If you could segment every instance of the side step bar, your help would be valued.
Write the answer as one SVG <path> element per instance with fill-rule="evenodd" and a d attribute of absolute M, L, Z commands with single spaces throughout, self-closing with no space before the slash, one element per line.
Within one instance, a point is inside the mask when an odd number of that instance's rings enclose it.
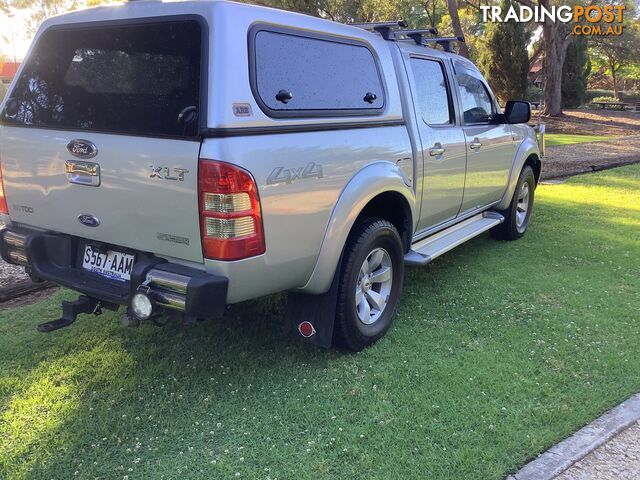
<path fill-rule="evenodd" d="M 500 224 L 504 221 L 504 217 L 499 213 L 492 211 L 487 211 L 477 215 L 413 244 L 410 251 L 405 256 L 405 264 L 410 265 L 419 266 L 426 265 L 439 256 L 449 251 L 470 239 L 477 236 L 495 226 Z"/>

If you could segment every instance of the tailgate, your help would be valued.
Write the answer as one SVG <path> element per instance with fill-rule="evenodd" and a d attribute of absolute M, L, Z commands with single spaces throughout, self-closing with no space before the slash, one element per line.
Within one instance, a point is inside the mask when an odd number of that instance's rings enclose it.
<path fill-rule="evenodd" d="M 12 221 L 45 229 L 187 260 L 202 262 L 197 194 L 198 153 L 200 144 L 196 142 L 100 134 L 83 132 L 82 136 L 95 145 L 98 152 L 94 158 L 82 160 L 72 155 L 66 147 L 78 134 L 67 132 L 3 126 L 0 138 L 0 153 L 6 197 Z M 79 166 L 88 163 L 99 165 L 98 177 L 99 187 L 71 182 L 94 177 L 81 173 L 67 173 L 67 161 Z M 96 227 L 79 221 L 82 215 L 91 215 L 100 222 Z M 162 167 L 152 178 L 153 170 Z"/>
<path fill-rule="evenodd" d="M 204 29 L 198 19 L 177 16 L 168 18 L 57 25 L 42 32 L 11 90 L 0 116 L 0 154 L 9 213 L 12 220 L 27 225 L 191 261 L 202 261 L 197 193 L 198 163 L 205 83 L 202 53 Z"/>

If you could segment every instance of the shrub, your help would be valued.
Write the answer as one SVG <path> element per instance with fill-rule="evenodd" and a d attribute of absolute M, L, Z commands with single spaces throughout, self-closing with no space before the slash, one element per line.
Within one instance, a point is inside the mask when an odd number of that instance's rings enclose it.
<path fill-rule="evenodd" d="M 592 102 L 599 102 L 612 103 L 616 103 L 620 102 L 620 99 L 610 96 L 600 96 L 602 97 L 597 97 L 593 98 Z"/>
<path fill-rule="evenodd" d="M 600 97 L 611 97 L 615 96 L 613 90 L 595 89 L 591 89 L 586 91 L 586 100 L 589 101 L 593 101 L 595 98 Z"/>
<path fill-rule="evenodd" d="M 615 97 L 613 90 L 596 89 L 587 90 L 585 100 L 587 103 L 593 101 L 598 97 Z M 619 94 L 620 99 L 624 102 L 633 103 L 640 102 L 640 91 L 636 90 L 627 90 L 625 91 L 620 91 Z"/>
<path fill-rule="evenodd" d="M 530 102 L 537 102 L 542 100 L 543 96 L 543 90 L 538 87 L 534 85 L 531 85 L 527 87 L 527 88 L 525 96 L 525 99 Z"/>

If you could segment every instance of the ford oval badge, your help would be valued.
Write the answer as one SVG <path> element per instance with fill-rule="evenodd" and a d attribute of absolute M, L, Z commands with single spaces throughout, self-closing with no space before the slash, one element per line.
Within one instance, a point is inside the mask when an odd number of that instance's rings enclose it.
<path fill-rule="evenodd" d="M 80 158 L 87 159 L 95 157 L 97 155 L 98 151 L 97 147 L 92 142 L 85 140 L 80 139 L 76 139 L 71 141 L 67 145 L 67 150 L 73 155 Z"/>
<path fill-rule="evenodd" d="M 90 227 L 96 227 L 100 225 L 100 222 L 98 218 L 90 214 L 80 214 L 78 217 L 79 222 L 84 225 Z"/>

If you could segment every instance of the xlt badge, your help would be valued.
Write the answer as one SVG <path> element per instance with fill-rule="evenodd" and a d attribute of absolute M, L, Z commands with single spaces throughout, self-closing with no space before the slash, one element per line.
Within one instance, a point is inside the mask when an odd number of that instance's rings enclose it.
<path fill-rule="evenodd" d="M 157 178 L 165 180 L 171 180 L 184 181 L 185 175 L 190 171 L 182 168 L 173 168 L 160 166 L 150 165 L 149 166 L 151 170 L 150 178 Z M 173 175 L 170 173 L 173 172 Z"/>

